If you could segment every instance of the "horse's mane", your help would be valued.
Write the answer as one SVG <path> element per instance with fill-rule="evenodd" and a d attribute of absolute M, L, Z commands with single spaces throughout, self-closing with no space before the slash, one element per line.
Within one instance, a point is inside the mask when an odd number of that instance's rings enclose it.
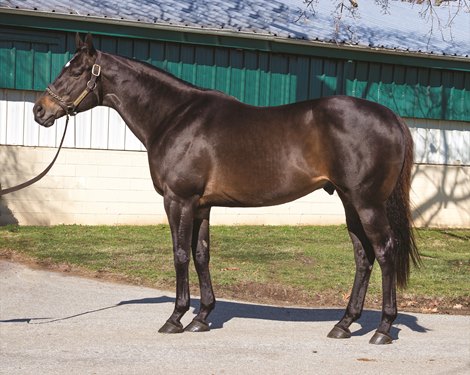
<path fill-rule="evenodd" d="M 131 69 L 136 69 L 136 65 L 142 67 L 142 71 L 152 77 L 169 82 L 191 89 L 202 91 L 213 91 L 213 90 L 197 86 L 180 78 L 165 70 L 149 63 L 148 62 L 124 56 L 114 54 L 110 53 L 102 52 L 103 53 L 114 58 L 118 60 L 124 61 L 127 66 Z"/>

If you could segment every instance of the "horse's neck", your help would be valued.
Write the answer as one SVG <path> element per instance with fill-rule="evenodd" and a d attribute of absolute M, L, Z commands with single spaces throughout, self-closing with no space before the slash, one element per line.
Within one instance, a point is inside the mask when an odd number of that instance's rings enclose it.
<path fill-rule="evenodd" d="M 113 108 L 117 111 L 137 138 L 147 147 L 149 143 L 167 122 L 175 108 L 181 106 L 191 95 L 194 90 L 180 81 L 162 72 L 150 68 L 137 62 L 112 55 L 104 54 L 102 61 L 103 83 L 103 105 Z"/>

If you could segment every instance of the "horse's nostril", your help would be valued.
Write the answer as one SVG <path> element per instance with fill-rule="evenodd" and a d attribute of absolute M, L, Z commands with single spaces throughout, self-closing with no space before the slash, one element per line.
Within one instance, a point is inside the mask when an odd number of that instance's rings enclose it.
<path fill-rule="evenodd" d="M 33 110 L 36 115 L 41 116 L 45 113 L 44 109 L 41 105 L 37 104 L 34 106 L 34 110 Z"/>

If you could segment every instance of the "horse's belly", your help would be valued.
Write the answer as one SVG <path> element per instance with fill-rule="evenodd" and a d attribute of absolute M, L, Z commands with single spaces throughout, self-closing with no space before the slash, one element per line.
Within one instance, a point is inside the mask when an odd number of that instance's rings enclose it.
<path fill-rule="evenodd" d="M 248 180 L 232 184 L 222 184 L 210 186 L 200 200 L 200 206 L 207 206 L 244 207 L 256 207 L 277 205 L 292 201 L 308 194 L 315 190 L 323 187 L 329 181 L 323 176 L 319 176 L 307 179 L 268 179 L 261 181 L 257 179 Z"/>

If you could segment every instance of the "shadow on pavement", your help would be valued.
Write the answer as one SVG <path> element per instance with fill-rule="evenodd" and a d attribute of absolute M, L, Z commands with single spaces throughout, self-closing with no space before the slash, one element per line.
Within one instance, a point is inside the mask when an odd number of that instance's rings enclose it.
<path fill-rule="evenodd" d="M 340 320 L 344 313 L 344 309 L 328 308 L 311 308 L 283 307 L 226 301 L 217 301 L 216 308 L 209 319 L 211 323 L 211 329 L 218 329 L 222 328 L 224 324 L 234 318 L 242 318 L 289 322 L 327 322 L 331 321 L 333 324 Z M 145 304 L 161 304 L 163 303 L 174 304 L 175 300 L 174 297 L 163 296 L 159 297 L 122 301 L 115 305 L 87 311 L 61 318 L 19 318 L 7 320 L 0 320 L 0 323 L 19 323 L 44 324 L 71 319 L 126 305 Z M 351 334 L 354 336 L 360 336 L 368 333 L 376 329 L 380 321 L 381 315 L 381 311 L 365 310 L 357 323 L 362 327 Z M 403 325 L 416 332 L 426 333 L 428 329 L 419 324 L 418 320 L 415 316 L 400 312 L 390 333 L 394 340 L 398 339 L 398 334 L 400 330 L 396 325 Z M 199 303 L 199 298 L 193 298 L 191 302 L 191 306 L 195 311 Z"/>

